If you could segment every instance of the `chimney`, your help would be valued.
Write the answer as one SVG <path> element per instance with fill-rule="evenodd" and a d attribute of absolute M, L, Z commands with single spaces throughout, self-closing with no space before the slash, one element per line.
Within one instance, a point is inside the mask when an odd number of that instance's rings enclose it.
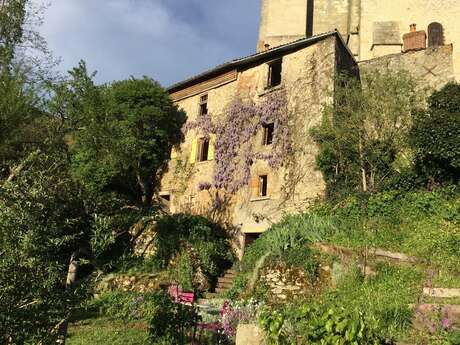
<path fill-rule="evenodd" d="M 404 48 L 403 51 L 405 52 L 426 49 L 426 40 L 427 36 L 425 31 L 423 30 L 417 31 L 416 24 L 411 24 L 410 27 L 410 32 L 403 35 Z"/>

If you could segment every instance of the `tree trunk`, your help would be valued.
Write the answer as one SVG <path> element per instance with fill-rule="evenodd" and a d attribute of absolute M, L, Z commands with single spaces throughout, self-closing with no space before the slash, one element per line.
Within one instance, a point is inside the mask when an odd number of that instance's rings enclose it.
<path fill-rule="evenodd" d="M 79 268 L 79 262 L 77 259 L 78 252 L 74 252 L 70 259 L 66 281 L 65 289 L 68 290 L 72 289 L 76 284 L 77 280 L 77 276 Z M 66 318 L 59 324 L 58 333 L 58 337 L 57 344 L 64 345 L 66 340 L 68 329 L 68 319 Z"/>
<path fill-rule="evenodd" d="M 141 191 L 142 195 L 142 202 L 144 206 L 149 207 L 152 205 L 153 191 L 153 182 L 149 179 L 144 179 L 139 175 L 141 174 L 137 173 L 137 182 Z"/>
<path fill-rule="evenodd" d="M 362 145 L 362 140 L 360 136 L 358 145 L 359 149 L 359 153 L 361 170 L 362 188 L 363 192 L 367 192 L 368 188 L 367 187 L 367 178 L 366 169 L 364 163 L 364 157 Z"/>

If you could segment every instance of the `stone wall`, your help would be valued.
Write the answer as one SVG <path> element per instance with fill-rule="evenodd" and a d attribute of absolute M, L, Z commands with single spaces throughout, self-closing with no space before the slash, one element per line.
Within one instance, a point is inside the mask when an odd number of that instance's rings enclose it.
<path fill-rule="evenodd" d="M 453 46 L 454 73 L 456 80 L 460 80 L 460 26 L 457 22 L 460 12 L 460 1 L 454 0 L 314 0 L 313 34 L 319 34 L 337 29 L 343 35 L 354 54 L 359 60 L 366 60 L 390 54 L 400 53 L 402 48 L 402 36 L 409 31 L 409 25 L 416 23 L 418 30 L 428 31 L 429 23 L 438 22 L 444 27 L 444 44 Z M 263 42 L 268 42 L 271 46 L 292 41 L 306 35 L 307 0 L 262 0 L 262 6 L 258 49 L 263 48 Z"/>
<path fill-rule="evenodd" d="M 289 267 L 283 264 L 278 264 L 280 265 L 271 266 L 262 270 L 259 282 L 267 286 L 272 296 L 280 300 L 290 300 L 295 296 L 308 296 L 311 292 L 312 286 L 305 274 L 305 272 L 300 268 Z"/>
<path fill-rule="evenodd" d="M 424 87 L 428 87 L 432 89 L 438 89 L 445 85 L 448 81 L 455 81 L 452 45 L 435 48 L 430 48 L 423 50 L 389 55 L 358 63 L 361 71 L 377 70 L 381 71 L 386 69 L 391 70 L 406 70 L 412 75 L 420 86 Z"/>

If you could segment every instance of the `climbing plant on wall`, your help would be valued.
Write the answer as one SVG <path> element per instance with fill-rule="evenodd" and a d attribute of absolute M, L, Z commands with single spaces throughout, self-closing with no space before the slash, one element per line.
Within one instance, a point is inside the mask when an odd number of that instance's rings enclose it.
<path fill-rule="evenodd" d="M 213 134 L 216 138 L 214 145 L 215 153 L 215 163 L 214 178 L 212 184 L 204 182 L 197 187 L 201 190 L 208 190 L 213 187 L 232 194 L 249 184 L 251 167 L 256 160 L 265 160 L 271 168 L 279 168 L 283 163 L 283 158 L 291 151 L 290 130 L 288 124 L 288 117 L 286 93 L 282 90 L 266 95 L 261 102 L 245 101 L 238 99 L 234 99 L 219 117 L 214 117 L 210 114 L 202 115 L 195 120 L 186 124 L 185 131 L 195 130 L 208 139 Z M 273 143 L 270 152 L 255 152 L 254 146 L 257 133 L 264 125 L 274 123 Z"/>

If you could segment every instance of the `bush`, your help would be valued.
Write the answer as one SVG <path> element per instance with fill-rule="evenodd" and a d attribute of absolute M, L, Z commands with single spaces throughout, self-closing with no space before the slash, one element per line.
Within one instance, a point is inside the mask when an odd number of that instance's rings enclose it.
<path fill-rule="evenodd" d="M 181 304 L 174 303 L 171 299 L 168 294 L 164 292 L 161 292 L 156 295 L 157 299 L 157 307 L 150 321 L 149 334 L 153 345 L 174 344 L 185 344 L 186 342 L 187 333 L 190 334 L 197 321 L 197 314 L 193 307 Z"/>
<path fill-rule="evenodd" d="M 257 261 L 266 254 L 276 258 L 284 257 L 285 253 L 291 250 L 296 249 L 308 251 L 307 246 L 312 243 L 317 242 L 323 239 L 328 235 L 335 232 L 335 227 L 330 217 L 326 216 L 322 217 L 312 214 L 303 214 L 301 215 L 291 215 L 286 217 L 281 221 L 273 226 L 259 237 L 247 250 L 243 258 L 242 265 L 244 271 L 249 271 L 253 269 Z"/>
<path fill-rule="evenodd" d="M 165 216 L 158 221 L 156 228 L 157 232 L 154 245 L 156 252 L 152 260 L 159 263 L 160 267 L 170 269 L 172 276 L 179 283 L 184 284 L 184 288 L 199 287 L 192 281 L 195 275 L 199 270 L 210 283 L 214 282 L 224 269 L 230 267 L 233 261 L 233 257 L 229 243 L 224 231 L 220 226 L 203 217 L 183 214 Z"/>
<path fill-rule="evenodd" d="M 429 100 L 429 107 L 427 111 L 418 113 L 414 118 L 413 125 L 410 134 L 411 143 L 416 156 L 416 168 L 421 175 L 436 182 L 458 182 L 460 178 L 460 143 L 458 138 L 460 137 L 460 84 L 450 83 L 440 90 L 433 93 Z"/>

